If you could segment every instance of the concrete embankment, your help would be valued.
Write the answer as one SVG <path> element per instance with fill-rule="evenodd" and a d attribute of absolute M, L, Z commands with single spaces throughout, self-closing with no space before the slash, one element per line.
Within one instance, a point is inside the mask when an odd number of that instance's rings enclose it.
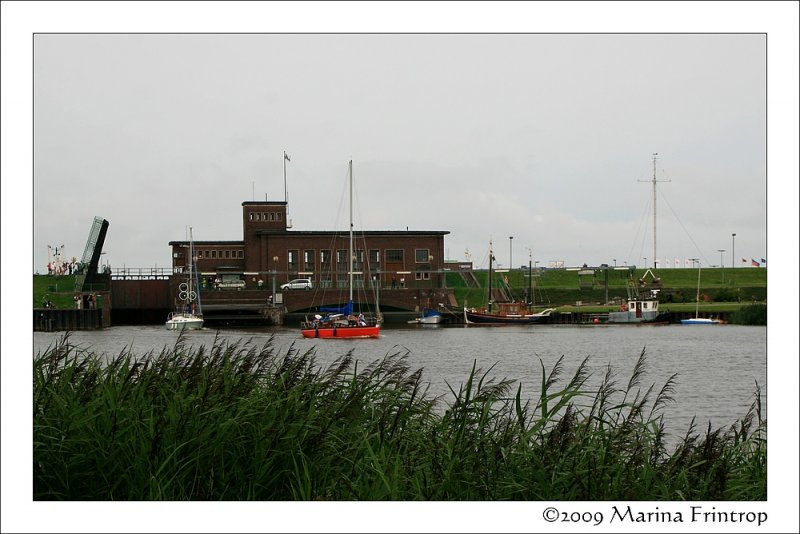
<path fill-rule="evenodd" d="M 39 308 L 33 310 L 33 327 L 34 331 L 59 331 L 92 330 L 110 327 L 110 312 L 107 308 L 99 309 L 61 309 Z"/>

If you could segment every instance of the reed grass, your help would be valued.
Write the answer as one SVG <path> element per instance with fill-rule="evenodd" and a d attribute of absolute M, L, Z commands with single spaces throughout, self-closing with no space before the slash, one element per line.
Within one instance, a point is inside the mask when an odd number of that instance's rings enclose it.
<path fill-rule="evenodd" d="M 314 350 L 303 352 L 291 347 L 280 355 L 271 338 L 259 347 L 250 341 L 226 342 L 216 339 L 211 347 L 188 348 L 180 336 L 174 346 L 136 357 L 128 350 L 109 358 L 75 347 L 66 333 L 54 346 L 34 358 L 33 447 L 34 500 L 766 500 L 766 422 L 761 413 L 761 391 L 756 383 L 753 405 L 747 416 L 727 430 L 697 429 L 693 420 L 681 441 L 668 452 L 662 410 L 673 401 L 675 375 L 659 388 L 643 385 L 648 360 L 643 349 L 630 379 L 621 386 L 609 366 L 598 387 L 588 387 L 588 358 L 564 381 L 562 358 L 548 371 L 542 362 L 541 387 L 533 405 L 518 385 L 474 366 L 466 381 L 438 399 L 430 396 L 421 370 L 411 370 L 402 349 L 364 366 L 350 351 L 325 368 L 317 365 Z"/>

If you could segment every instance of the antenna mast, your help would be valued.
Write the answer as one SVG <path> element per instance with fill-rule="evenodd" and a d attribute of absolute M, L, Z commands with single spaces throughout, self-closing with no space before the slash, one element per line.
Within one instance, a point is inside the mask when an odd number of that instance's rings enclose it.
<path fill-rule="evenodd" d="M 658 153 L 653 153 L 653 176 L 652 180 L 653 188 L 653 248 L 653 268 L 656 269 L 658 260 L 657 251 L 657 204 L 656 185 L 658 181 L 656 177 L 656 162 Z M 662 182 L 671 182 L 671 180 L 659 180 Z M 645 180 L 637 180 L 642 182 Z"/>

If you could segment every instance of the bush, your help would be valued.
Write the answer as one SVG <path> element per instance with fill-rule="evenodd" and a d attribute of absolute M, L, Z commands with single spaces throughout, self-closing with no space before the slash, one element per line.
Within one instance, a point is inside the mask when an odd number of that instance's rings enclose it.
<path fill-rule="evenodd" d="M 723 288 L 716 291 L 712 296 L 712 300 L 715 302 L 739 302 L 739 292 L 738 288 Z"/>
<path fill-rule="evenodd" d="M 744 325 L 767 326 L 767 306 L 764 304 L 753 304 L 742 308 L 738 311 L 732 314 L 730 319 L 730 323 Z"/>

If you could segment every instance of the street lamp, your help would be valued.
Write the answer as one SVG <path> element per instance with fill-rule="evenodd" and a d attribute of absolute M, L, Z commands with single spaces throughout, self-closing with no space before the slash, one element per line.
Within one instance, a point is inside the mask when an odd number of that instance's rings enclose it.
<path fill-rule="evenodd" d="M 512 245 L 513 241 L 513 236 L 509 236 L 510 255 L 509 264 L 509 270 L 510 272 L 513 268 L 513 249 Z"/>
<path fill-rule="evenodd" d="M 277 267 L 277 263 L 279 259 L 277 255 L 273 256 L 272 285 L 272 305 L 275 306 L 276 304 L 276 283 Z"/>
<path fill-rule="evenodd" d="M 615 259 L 613 259 L 614 263 L 614 266 L 616 269 L 617 265 L 617 260 Z"/>
<path fill-rule="evenodd" d="M 732 233 L 732 268 L 735 269 L 735 239 L 736 233 Z"/>

